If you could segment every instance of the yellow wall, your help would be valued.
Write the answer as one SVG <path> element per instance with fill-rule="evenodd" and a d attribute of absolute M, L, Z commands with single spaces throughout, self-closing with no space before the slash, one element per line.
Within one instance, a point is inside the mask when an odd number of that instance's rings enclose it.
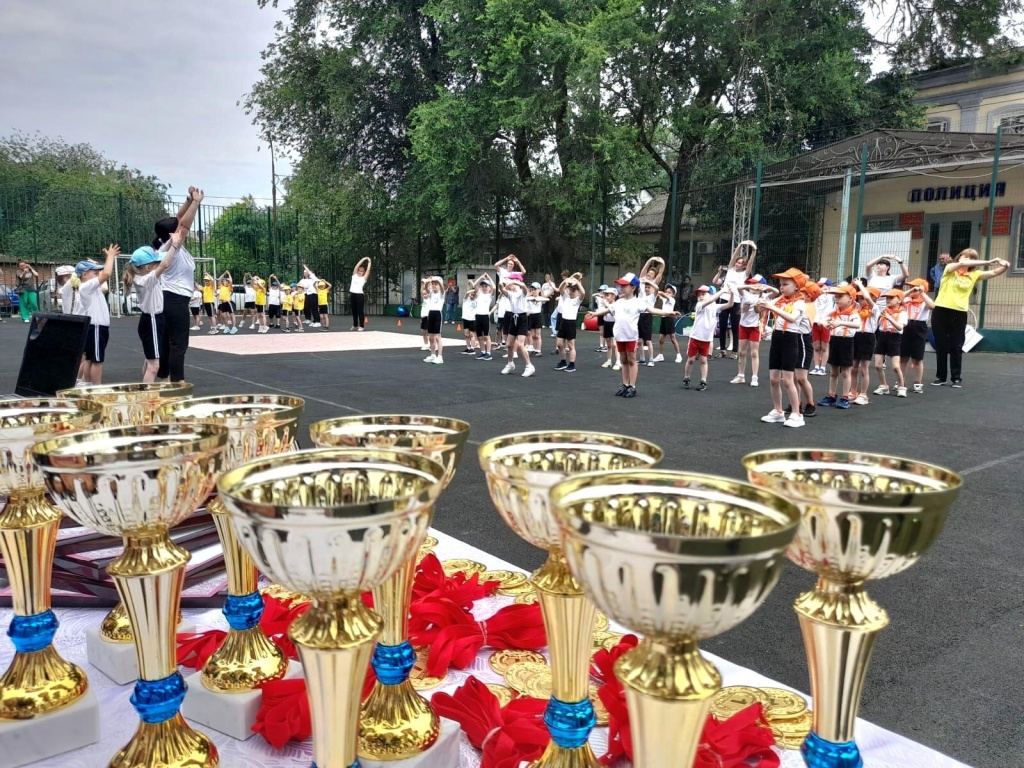
<path fill-rule="evenodd" d="M 947 104 L 927 108 L 926 113 L 926 120 L 937 118 L 945 118 L 949 120 L 949 124 L 947 130 L 951 132 L 956 132 L 961 130 L 960 121 L 960 107 L 955 104 Z"/>

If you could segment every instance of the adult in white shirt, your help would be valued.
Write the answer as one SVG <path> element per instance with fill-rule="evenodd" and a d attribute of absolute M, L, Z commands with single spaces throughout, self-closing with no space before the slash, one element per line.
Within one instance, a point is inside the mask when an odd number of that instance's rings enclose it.
<path fill-rule="evenodd" d="M 81 374 L 82 379 L 97 385 L 102 383 L 102 374 L 105 352 L 109 338 L 110 314 L 106 296 L 102 290 L 102 286 L 111 275 L 116 257 L 121 253 L 118 245 L 111 244 L 103 250 L 106 256 L 105 264 L 101 265 L 91 260 L 80 261 L 75 267 L 76 273 L 80 280 L 79 294 L 84 314 L 91 319 L 85 351 L 85 360 Z"/>
<path fill-rule="evenodd" d="M 317 286 L 319 279 L 311 269 L 305 264 L 303 264 L 303 280 L 299 282 L 303 287 L 305 295 L 305 300 L 303 310 L 305 318 L 310 327 L 322 327 L 319 309 L 319 305 L 317 291 Z"/>
<path fill-rule="evenodd" d="M 752 273 L 757 254 L 757 246 L 752 240 L 744 240 L 737 245 L 727 266 L 719 266 L 718 271 L 712 281 L 714 285 L 720 289 L 716 300 L 720 302 L 725 301 L 743 285 Z M 722 312 L 718 314 L 719 332 L 718 357 L 726 355 L 725 341 L 727 337 L 727 331 L 731 328 L 730 358 L 736 359 L 738 351 L 739 332 L 741 311 L 737 296 L 733 296 L 734 301 L 728 312 Z"/>
<path fill-rule="evenodd" d="M 865 266 L 865 270 L 869 277 L 867 283 L 868 288 L 878 288 L 883 295 L 895 287 L 902 284 L 909 277 L 909 273 L 903 260 L 892 254 L 884 254 L 868 262 Z M 892 268 L 892 261 L 899 266 L 901 272 L 898 276 L 891 274 Z"/>
<path fill-rule="evenodd" d="M 175 382 L 185 381 L 185 356 L 189 346 L 189 332 L 191 325 L 189 305 L 195 288 L 195 260 L 183 244 L 178 250 L 173 262 L 161 276 L 164 307 L 164 326 L 160 335 L 158 379 L 168 379 Z M 151 245 L 158 252 L 169 251 L 171 235 L 176 233 L 184 243 L 204 196 L 203 190 L 190 186 L 188 197 L 176 216 L 162 219 L 155 223 L 156 236 Z"/>
<path fill-rule="evenodd" d="M 134 252 L 122 278 L 126 295 L 134 289 L 138 298 L 138 305 L 141 311 L 137 330 L 143 349 L 145 361 L 142 382 L 149 383 L 155 381 L 159 365 L 159 342 L 165 322 L 163 293 L 160 281 L 161 275 L 173 265 L 177 251 L 181 244 L 181 238 L 177 232 L 171 236 L 169 250 L 165 253 L 159 253 L 149 246 L 140 247 Z"/>
<path fill-rule="evenodd" d="M 365 257 L 356 264 L 351 277 L 349 289 L 352 318 L 352 326 L 350 330 L 364 331 L 365 318 L 365 300 L 364 291 L 366 282 L 369 278 L 372 262 L 369 257 Z"/>

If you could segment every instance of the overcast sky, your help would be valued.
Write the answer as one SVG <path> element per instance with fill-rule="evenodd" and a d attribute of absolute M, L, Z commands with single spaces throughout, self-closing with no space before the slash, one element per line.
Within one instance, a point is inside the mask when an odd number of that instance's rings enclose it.
<path fill-rule="evenodd" d="M 171 195 L 183 195 L 190 183 L 202 186 L 209 196 L 236 199 L 247 194 L 270 198 L 270 157 L 249 117 L 235 104 L 259 78 L 260 53 L 274 37 L 274 24 L 283 14 L 274 8 L 259 9 L 256 0 L 219 0 L 164 2 L 153 0 L 0 0 L 0 136 L 16 131 L 62 137 L 70 143 L 87 142 L 113 160 L 150 174 L 171 185 Z M 277 174 L 288 174 L 287 162 L 278 162 Z"/>

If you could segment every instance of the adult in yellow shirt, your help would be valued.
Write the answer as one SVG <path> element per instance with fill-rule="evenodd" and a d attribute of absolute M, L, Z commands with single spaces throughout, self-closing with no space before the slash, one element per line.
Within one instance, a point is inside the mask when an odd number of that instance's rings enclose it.
<path fill-rule="evenodd" d="M 947 382 L 947 363 L 953 389 L 962 387 L 962 359 L 970 298 L 977 282 L 987 280 L 1005 273 L 1009 267 L 1009 262 L 1001 259 L 981 260 L 976 249 L 966 249 L 945 267 L 932 314 L 932 331 L 935 339 L 936 361 L 936 377 L 931 385 L 940 387 Z M 990 270 L 980 270 L 986 266 L 996 266 Z"/>

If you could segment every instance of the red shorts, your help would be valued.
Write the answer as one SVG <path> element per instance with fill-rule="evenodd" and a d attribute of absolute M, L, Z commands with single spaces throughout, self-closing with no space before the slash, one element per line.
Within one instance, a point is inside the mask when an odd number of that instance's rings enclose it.
<path fill-rule="evenodd" d="M 617 350 L 621 354 L 635 352 L 638 344 L 637 339 L 632 341 L 615 341 Z"/>
<path fill-rule="evenodd" d="M 759 326 L 752 327 L 742 326 L 739 327 L 739 340 L 741 341 L 746 340 L 755 343 L 759 343 L 761 339 L 761 331 Z"/>
<path fill-rule="evenodd" d="M 829 343 L 831 332 L 829 328 L 819 324 L 813 324 L 811 333 L 813 342 L 820 342 Z"/>
<path fill-rule="evenodd" d="M 710 356 L 712 341 L 701 341 L 690 338 L 687 350 L 687 356 L 690 357 L 702 356 L 706 357 Z"/>

